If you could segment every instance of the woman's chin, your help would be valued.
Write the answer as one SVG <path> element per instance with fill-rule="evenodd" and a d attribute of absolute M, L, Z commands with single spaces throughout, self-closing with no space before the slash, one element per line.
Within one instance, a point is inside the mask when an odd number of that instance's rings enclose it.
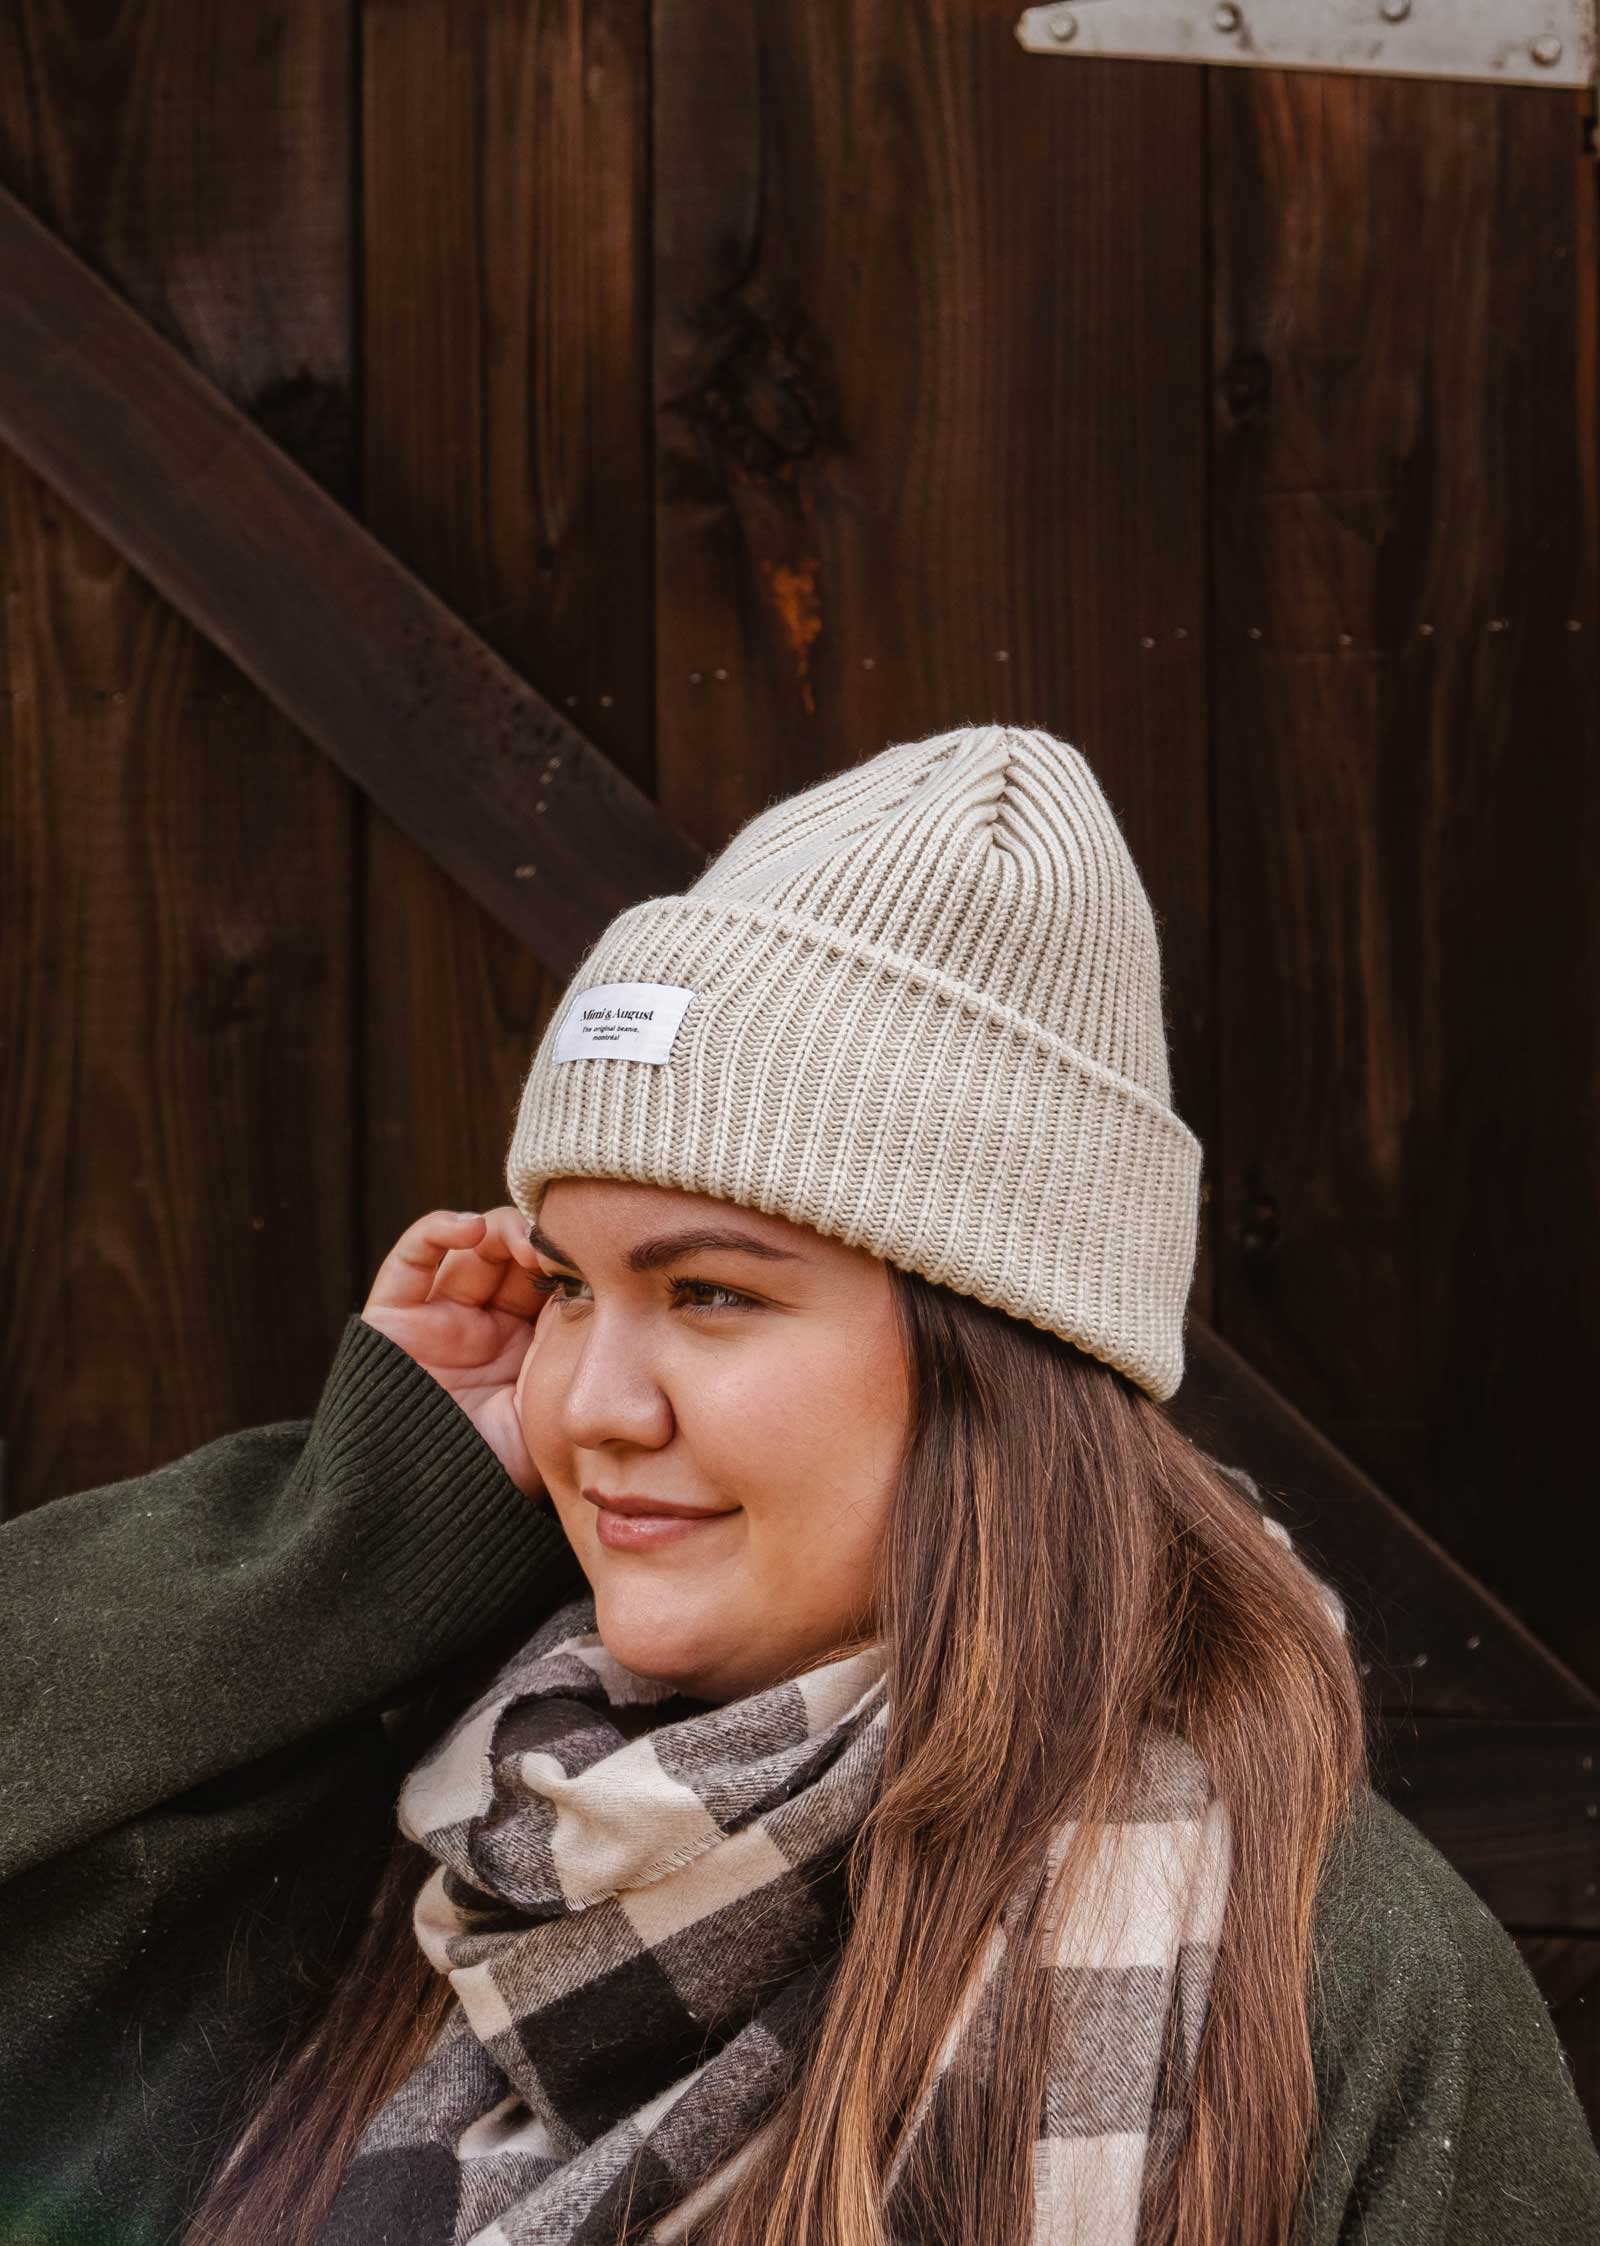
<path fill-rule="evenodd" d="M 597 1627 L 606 1651 L 625 1668 L 697 1698 L 715 1698 L 708 1678 L 716 1658 L 712 1643 L 714 1606 L 704 1612 L 694 1600 L 657 1591 L 642 1596 L 628 1588 L 602 1582 L 594 1586 Z"/>

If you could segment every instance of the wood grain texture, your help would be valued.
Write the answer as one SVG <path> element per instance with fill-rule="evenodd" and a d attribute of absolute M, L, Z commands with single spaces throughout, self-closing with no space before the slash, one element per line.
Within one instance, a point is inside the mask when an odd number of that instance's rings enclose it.
<path fill-rule="evenodd" d="M 647 12 L 639 0 L 414 0 L 363 6 L 364 516 L 369 527 L 644 790 L 652 787 L 652 591 L 646 285 L 648 102 Z M 505 1201 L 503 1166 L 523 1074 L 562 984 L 382 815 L 371 813 L 364 832 L 364 1259 L 370 1271 L 406 1223 L 431 1206 L 487 1207 Z M 684 885 L 703 861 L 685 855 L 599 914 L 592 933 L 625 901 Z M 611 839 L 600 825 L 588 850 L 587 884 L 616 880 Z"/>
<path fill-rule="evenodd" d="M 1242 1467 L 1257 1480 L 1268 1515 L 1284 1524 L 1305 1562 L 1331 1584 L 1346 1607 L 1347 1624 L 1375 1703 L 1395 1719 L 1415 1714 L 1600 1720 L 1600 1697 L 1206 1324 L 1191 1316 L 1187 1330 L 1185 1379 L 1170 1408 L 1179 1425 L 1221 1462 Z"/>
<path fill-rule="evenodd" d="M 8 351 L 0 366 L 0 436 L 53 484 L 474 897 L 559 971 L 568 967 L 615 911 L 699 871 L 704 854 L 665 827 L 648 796 L 357 523 L 12 198 L 0 196 L 0 286 L 9 308 Z"/>
<path fill-rule="evenodd" d="M 1594 1487 L 1590 1417 L 1599 1208 L 1594 1157 L 1600 1021 L 1593 999 L 1600 959 L 1600 761 L 1596 757 L 1596 178 L 1575 99 L 1482 87 L 1220 70 L 1211 74 L 1215 290 L 1214 508 L 1219 926 L 1219 1330 L 1588 1681 L 1600 1685 L 1600 1619 L 1590 1570 L 1566 1564 Z"/>
<path fill-rule="evenodd" d="M 1506 1925 L 1526 1929 L 1600 1933 L 1600 1721 L 1554 1724 L 1420 1716 L 1386 1723 L 1375 1740 L 1374 1783 L 1440 1850 Z"/>
<path fill-rule="evenodd" d="M 46 483 L 9 453 L 0 456 L 0 535 L 4 556 L 4 929 L 0 1093 L 6 1176 L 0 1254 L 10 1278 L 0 1356 L 0 1423 L 7 1439 L 8 1509 L 137 1472 L 225 1431 L 312 1407 L 353 1281 L 349 948 L 351 816 L 348 783 Z M 249 12 L 160 4 L 93 18 L 48 0 L 19 0 L 0 14 L 0 179 L 236 406 L 256 419 L 338 498 L 350 479 L 346 41 L 338 16 L 308 0 L 275 0 Z M 7 366 L 22 347 L 19 304 L 7 294 Z"/>
<path fill-rule="evenodd" d="M 909 14 L 868 1 L 659 0 L 654 19 L 658 794 L 673 818 L 710 845 L 776 796 L 908 738 L 991 718 L 1049 726 L 1085 751 L 1119 814 L 1164 927 L 1176 1105 L 1205 1141 L 1210 1129 L 1211 890 L 1206 730 L 1205 305 L 1202 84 L 1198 73 L 1113 64 L 1057 70 L 1023 54 L 1001 9 L 945 0 Z M 1204 1254 L 1195 1299 L 1208 1299 Z"/>

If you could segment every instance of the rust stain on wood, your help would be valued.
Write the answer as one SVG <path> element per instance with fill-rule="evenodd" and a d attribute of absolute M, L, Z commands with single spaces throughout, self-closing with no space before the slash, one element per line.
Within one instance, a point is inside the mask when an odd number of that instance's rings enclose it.
<path fill-rule="evenodd" d="M 815 702 L 810 673 L 810 649 L 823 629 L 816 560 L 806 560 L 796 566 L 764 560 L 762 567 L 780 629 L 795 661 L 803 702 L 808 714 L 815 714 Z"/>

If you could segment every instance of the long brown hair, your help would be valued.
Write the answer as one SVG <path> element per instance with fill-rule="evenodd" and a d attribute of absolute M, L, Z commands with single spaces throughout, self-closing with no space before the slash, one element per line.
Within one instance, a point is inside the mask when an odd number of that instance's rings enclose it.
<path fill-rule="evenodd" d="M 1008 1894 L 1033 1882 L 1031 1913 L 1002 1956 L 1026 1962 L 1040 1911 L 1068 1906 L 1102 1828 L 1129 1798 L 1146 1723 L 1170 1726 L 1203 1760 L 1230 1816 L 1230 1885 L 1183 2139 L 1147 2195 L 1140 2236 L 1152 2246 L 1284 2246 L 1316 2147 L 1317 2105 L 1309 2036 L 1313 1906 L 1326 1853 L 1369 1768 L 1366 1711 L 1355 1659 L 1315 1580 L 1226 1473 L 1136 1383 L 1060 1338 L 890 1265 L 895 1303 L 913 1377 L 909 1436 L 882 1550 L 874 1622 L 886 1650 L 891 1704 L 880 1789 L 850 1856 L 848 1933 L 793 2081 L 726 2196 L 694 2226 L 694 2246 L 885 2246 L 883 2178 Z M 400 1838 L 380 1880 L 372 1915 L 319 2021 L 273 2082 L 193 2217 L 182 2246 L 311 2246 L 366 2120 L 421 2059 L 451 2003 L 451 1985 L 420 1960 L 409 1911 L 431 1859 Z M 941 2128 L 920 2130 L 905 2171 L 921 2238 L 968 2246 L 1029 2246 L 1033 2144 L 1047 2064 L 1049 1975 L 1002 1966 L 994 2040 L 984 2069 L 952 2082 Z M 1077 1829 L 1049 1896 L 1038 1871 L 1049 1836 L 1068 1818 Z"/>

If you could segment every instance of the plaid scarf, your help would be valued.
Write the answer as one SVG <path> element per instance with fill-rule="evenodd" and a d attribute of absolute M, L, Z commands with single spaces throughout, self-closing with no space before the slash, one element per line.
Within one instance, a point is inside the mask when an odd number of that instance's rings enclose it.
<path fill-rule="evenodd" d="M 883 1656 L 878 1644 L 726 1705 L 691 1700 L 616 1663 L 600 1641 L 590 1592 L 554 1612 L 404 1783 L 399 1822 L 437 1861 L 414 1905 L 417 1940 L 458 1998 L 427 2056 L 366 2126 L 318 2241 L 330 2246 L 610 2246 L 625 2218 L 653 2220 L 651 2240 L 678 2241 L 718 2200 L 757 2146 L 764 2120 L 790 2083 L 847 1932 L 846 1854 L 876 1789 L 888 1716 Z M 1180 2145 L 1228 1879 L 1228 1821 L 1200 1763 L 1172 1732 L 1150 1732 L 1128 1821 L 1108 1829 L 1089 1908 L 1050 1930 L 1059 2033 L 1035 2144 L 1034 2240 L 1135 2246 L 1142 2195 Z M 985 2000 L 1024 1897 L 1010 1898 L 886 2179 L 885 2219 L 895 2237 L 896 2183 L 956 2061 L 981 2067 L 993 2022 Z"/>

